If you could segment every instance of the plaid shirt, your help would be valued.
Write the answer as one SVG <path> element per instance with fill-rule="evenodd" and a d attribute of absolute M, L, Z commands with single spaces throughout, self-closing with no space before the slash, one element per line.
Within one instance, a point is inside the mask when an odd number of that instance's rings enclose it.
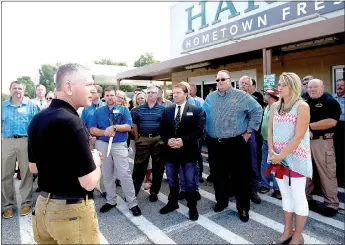
<path fill-rule="evenodd" d="M 3 102 L 2 103 L 2 120 L 1 124 L 2 128 L 2 137 L 25 136 L 27 136 L 27 130 L 30 123 L 34 115 L 40 111 L 38 106 L 28 99 L 24 98 L 20 105 L 13 105 L 11 102 L 11 97 Z"/>

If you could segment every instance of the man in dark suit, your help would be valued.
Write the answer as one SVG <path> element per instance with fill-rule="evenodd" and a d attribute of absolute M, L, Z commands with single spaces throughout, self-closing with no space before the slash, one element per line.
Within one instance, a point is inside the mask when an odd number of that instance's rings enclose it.
<path fill-rule="evenodd" d="M 179 168 L 182 167 L 186 183 L 186 195 L 187 205 L 189 208 L 189 216 L 190 220 L 197 220 L 199 216 L 197 208 L 196 184 L 194 175 L 199 155 L 198 140 L 202 136 L 203 130 L 203 113 L 202 109 L 187 103 L 186 99 L 188 95 L 188 89 L 184 84 L 180 83 L 173 87 L 173 96 L 176 104 L 165 108 L 161 123 L 161 137 L 165 144 L 166 170 L 170 191 L 167 205 L 163 207 L 160 211 L 161 214 L 166 214 L 178 208 L 179 181 L 178 180 Z"/>

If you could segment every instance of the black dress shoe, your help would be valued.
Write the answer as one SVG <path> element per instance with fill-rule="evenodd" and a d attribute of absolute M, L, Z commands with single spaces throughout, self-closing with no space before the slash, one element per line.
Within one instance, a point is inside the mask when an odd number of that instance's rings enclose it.
<path fill-rule="evenodd" d="M 204 179 L 201 177 L 199 177 L 199 183 L 204 183 Z"/>
<path fill-rule="evenodd" d="M 115 180 L 116 186 L 121 186 L 121 183 L 119 179 L 117 179 Z"/>
<path fill-rule="evenodd" d="M 182 200 L 186 198 L 186 192 L 183 191 L 179 192 L 178 199 L 178 200 Z"/>
<path fill-rule="evenodd" d="M 239 211 L 239 217 L 242 222 L 248 222 L 249 218 L 249 214 L 248 211 L 246 211 L 242 210 L 244 211 Z"/>
<path fill-rule="evenodd" d="M 107 194 L 108 193 L 105 192 L 101 193 L 101 197 L 106 198 Z"/>
<path fill-rule="evenodd" d="M 333 217 L 337 214 L 337 210 L 336 210 L 332 208 L 326 207 L 319 212 L 324 216 L 329 217 Z"/>
<path fill-rule="evenodd" d="M 224 210 L 228 205 L 225 205 L 217 203 L 214 208 L 215 213 L 216 212 L 220 212 Z"/>
<path fill-rule="evenodd" d="M 201 196 L 199 192 L 196 192 L 196 197 L 197 201 L 201 200 Z"/>
<path fill-rule="evenodd" d="M 150 194 L 149 198 L 150 202 L 155 202 L 159 199 L 158 198 L 157 194 Z"/>
<path fill-rule="evenodd" d="M 255 192 L 253 192 L 251 196 L 251 201 L 255 203 L 256 204 L 260 204 L 261 203 L 261 199 L 257 193 Z"/>
<path fill-rule="evenodd" d="M 198 220 L 199 216 L 198 212 L 196 208 L 190 208 L 189 211 L 189 219 L 193 221 L 194 221 Z"/>
<path fill-rule="evenodd" d="M 38 187 L 37 186 L 36 192 L 41 192 L 41 189 Z"/>
<path fill-rule="evenodd" d="M 318 211 L 319 207 L 318 209 L 318 205 L 316 201 L 314 200 L 308 200 L 308 202 L 309 210 L 316 211 Z"/>
<path fill-rule="evenodd" d="M 213 176 L 211 175 L 209 175 L 206 179 L 207 182 L 213 182 Z"/>
<path fill-rule="evenodd" d="M 171 203 L 168 202 L 167 205 L 165 205 L 162 209 L 161 208 L 159 212 L 162 214 L 166 214 L 173 211 L 174 210 L 179 208 L 179 206 L 176 202 L 175 204 Z"/>
<path fill-rule="evenodd" d="M 117 206 L 117 204 L 113 205 L 107 203 L 101 207 L 100 212 L 103 213 L 107 212 L 113 208 Z"/>
<path fill-rule="evenodd" d="M 140 216 L 142 214 L 140 208 L 137 206 L 135 206 L 130 209 L 134 217 L 135 216 Z"/>

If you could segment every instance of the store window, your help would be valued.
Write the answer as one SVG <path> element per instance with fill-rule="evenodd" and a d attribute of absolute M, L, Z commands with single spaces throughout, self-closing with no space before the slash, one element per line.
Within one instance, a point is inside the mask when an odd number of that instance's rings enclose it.
<path fill-rule="evenodd" d="M 333 66 L 332 69 L 332 92 L 335 93 L 336 91 L 336 81 L 339 79 L 344 79 L 345 77 L 345 65 L 340 65 L 338 66 Z"/>

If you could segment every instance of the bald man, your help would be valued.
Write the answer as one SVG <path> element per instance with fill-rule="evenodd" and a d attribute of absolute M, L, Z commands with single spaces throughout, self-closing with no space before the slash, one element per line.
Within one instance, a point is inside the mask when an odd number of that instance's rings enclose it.
<path fill-rule="evenodd" d="M 333 142 L 335 127 L 340 117 L 341 111 L 339 103 L 333 98 L 325 95 L 323 81 L 318 79 L 314 79 L 308 82 L 308 91 L 309 97 L 306 101 L 310 107 L 310 112 L 311 116 L 309 129 L 310 129 L 311 140 L 310 144 L 313 161 L 315 162 L 316 170 L 319 175 L 323 193 L 325 206 L 323 209 L 319 209 L 315 200 L 312 199 L 312 196 L 314 188 L 313 180 L 309 179 L 307 180 L 306 191 L 309 207 L 312 210 L 319 211 L 323 215 L 329 217 L 335 216 L 339 207 L 339 201 L 337 195 L 337 190 L 336 163 Z"/>

